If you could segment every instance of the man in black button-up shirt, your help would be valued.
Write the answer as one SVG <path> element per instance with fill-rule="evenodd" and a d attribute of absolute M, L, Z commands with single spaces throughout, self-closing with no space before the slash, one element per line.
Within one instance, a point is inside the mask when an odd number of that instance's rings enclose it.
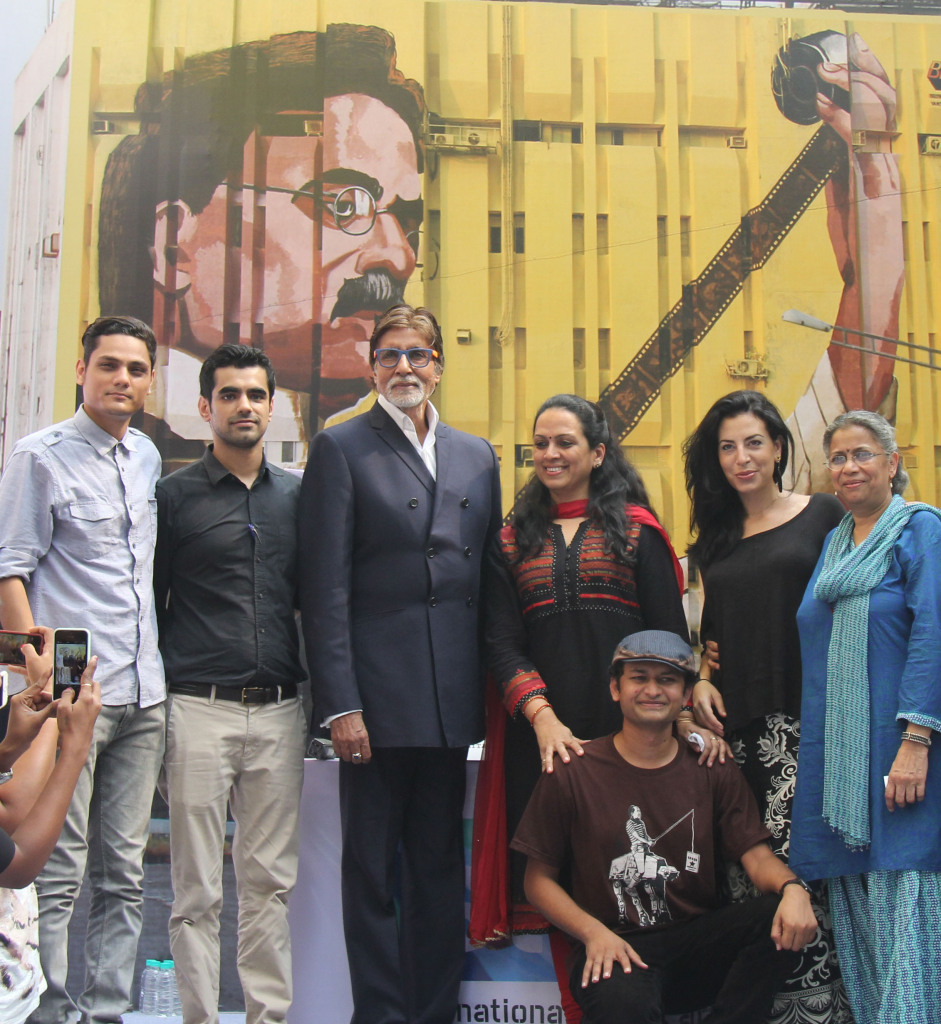
<path fill-rule="evenodd" d="M 158 539 L 154 574 L 160 643 L 166 669 L 170 705 L 165 766 L 171 830 L 171 867 L 175 898 L 168 927 L 186 1023 L 218 1020 L 219 916 L 222 899 L 222 859 L 228 803 L 237 824 L 233 852 L 239 902 L 239 970 L 246 1003 L 247 1024 L 283 1022 L 292 998 L 290 944 L 286 903 L 297 873 L 297 822 L 302 781 L 305 722 L 296 686 L 302 678 L 294 613 L 297 562 L 296 527 L 300 480 L 265 461 L 263 439 L 271 413 L 275 382 L 270 362 L 260 350 L 238 345 L 223 345 L 208 357 L 201 369 L 199 411 L 210 427 L 214 443 L 201 459 L 158 482 Z"/>

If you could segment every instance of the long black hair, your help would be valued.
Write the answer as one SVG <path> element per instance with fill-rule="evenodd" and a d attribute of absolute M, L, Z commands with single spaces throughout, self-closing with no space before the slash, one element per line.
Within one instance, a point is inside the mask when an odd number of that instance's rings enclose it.
<path fill-rule="evenodd" d="M 613 440 L 601 407 L 573 394 L 558 394 L 546 400 L 536 413 L 533 425 L 546 410 L 557 408 L 570 412 L 578 419 L 590 450 L 604 443 L 606 451 L 601 466 L 592 469 L 589 482 L 588 519 L 603 530 L 606 550 L 617 560 L 627 564 L 633 562 L 626 540 L 628 521 L 625 505 L 636 504 L 650 510 L 649 498 L 640 475 L 625 457 L 618 444 Z M 555 502 L 546 486 L 534 475 L 521 493 L 512 513 L 520 561 L 539 553 L 545 542 Z"/>
<path fill-rule="evenodd" d="M 726 395 L 714 403 L 692 435 L 684 442 L 686 488 L 691 501 L 690 529 L 695 539 L 687 551 L 701 569 L 724 557 L 741 538 L 744 530 L 745 510 L 738 493 L 727 480 L 719 461 L 719 432 L 723 420 L 745 414 L 752 414 L 762 421 L 772 441 L 781 441 L 781 457 L 774 470 L 774 481 L 781 491 L 783 476 L 793 449 L 793 438 L 778 409 L 761 393 L 750 390 L 741 390 Z"/>

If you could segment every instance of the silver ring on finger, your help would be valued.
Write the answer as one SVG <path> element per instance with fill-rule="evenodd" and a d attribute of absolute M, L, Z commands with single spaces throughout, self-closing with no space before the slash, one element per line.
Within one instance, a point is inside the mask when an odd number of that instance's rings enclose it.
<path fill-rule="evenodd" d="M 355 752 L 352 756 L 352 760 L 355 762 L 362 762 L 362 752 Z"/>

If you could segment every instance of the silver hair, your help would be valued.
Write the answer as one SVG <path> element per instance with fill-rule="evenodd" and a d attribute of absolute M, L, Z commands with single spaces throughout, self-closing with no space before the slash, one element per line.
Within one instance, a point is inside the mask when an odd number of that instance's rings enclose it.
<path fill-rule="evenodd" d="M 864 410 L 852 410 L 838 416 L 827 427 L 823 436 L 823 448 L 825 456 L 829 457 L 829 451 L 833 436 L 838 430 L 854 426 L 867 430 L 882 450 L 889 454 L 898 452 L 895 429 L 884 417 L 875 412 Z M 900 454 L 897 470 L 890 483 L 892 494 L 902 494 L 909 485 L 909 477 L 902 465 Z"/>

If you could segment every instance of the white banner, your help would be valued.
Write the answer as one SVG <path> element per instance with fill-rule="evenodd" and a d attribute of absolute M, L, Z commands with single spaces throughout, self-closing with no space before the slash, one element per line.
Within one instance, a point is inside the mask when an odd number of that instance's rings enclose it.
<path fill-rule="evenodd" d="M 306 761 L 301 813 L 299 877 L 289 905 L 294 967 L 294 1000 L 288 1019 L 289 1024 L 342 1024 L 351 1017 L 352 1004 L 343 933 L 340 882 L 341 837 L 338 796 L 338 761 Z M 458 1024 L 565 1024 L 547 936 L 524 936 L 506 950 L 467 950 L 458 1010 L 455 1019 Z M 469 848 L 477 763 L 469 760 L 465 823 L 467 895 L 469 891 L 470 858 Z"/>

